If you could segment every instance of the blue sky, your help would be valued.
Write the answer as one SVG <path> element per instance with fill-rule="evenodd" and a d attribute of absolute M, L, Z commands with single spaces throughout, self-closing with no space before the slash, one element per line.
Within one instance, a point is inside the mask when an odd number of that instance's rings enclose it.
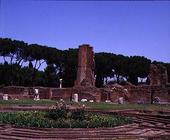
<path fill-rule="evenodd" d="M 148 57 L 148 59 L 166 62 L 170 62 L 170 1 L 67 1 L 31 0 L 0 0 L 0 37 L 22 40 L 29 43 L 37 43 L 42 45 L 46 45 L 60 49 L 76 48 L 82 44 L 89 44 L 94 47 L 94 52 L 111 52 L 117 54 L 121 54 L 129 56 L 133 56 L 136 55 Z"/>

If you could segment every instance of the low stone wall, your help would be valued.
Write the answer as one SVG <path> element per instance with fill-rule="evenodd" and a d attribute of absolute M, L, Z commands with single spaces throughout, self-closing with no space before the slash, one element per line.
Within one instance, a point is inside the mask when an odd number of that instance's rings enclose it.
<path fill-rule="evenodd" d="M 51 88 L 51 97 L 49 98 L 58 100 L 60 99 L 69 100 L 73 99 L 72 98 L 73 91 L 72 88 L 60 88 L 62 89 L 58 88 Z"/>
<path fill-rule="evenodd" d="M 163 103 L 170 102 L 170 91 L 168 91 L 168 88 L 164 86 L 151 86 L 147 85 L 137 86 L 120 86 L 116 85 L 112 87 L 107 87 L 99 89 L 101 90 L 101 101 L 104 102 L 107 100 L 110 100 L 112 102 L 118 103 L 118 99 L 121 97 L 125 98 L 124 99 L 124 101 L 131 103 L 142 103 L 140 104 L 147 103 L 153 103 L 155 98 L 155 97 L 160 99 L 160 102 Z"/>
<path fill-rule="evenodd" d="M 77 100 L 81 101 L 81 99 L 86 99 L 89 100 L 87 101 L 92 100 L 96 102 L 100 102 L 101 100 L 101 93 L 100 89 L 99 89 L 95 87 L 76 87 L 74 88 L 73 89 L 74 93 L 77 93 L 78 94 L 78 98 L 80 98 Z"/>
<path fill-rule="evenodd" d="M 145 86 L 138 86 L 130 88 L 128 90 L 130 94 L 130 98 L 129 98 L 131 103 L 149 103 L 153 102 L 155 97 L 158 97 L 162 103 L 165 102 L 170 102 L 170 94 L 168 94 L 168 89 L 166 87 L 158 86 L 151 86 L 147 85 Z"/>
<path fill-rule="evenodd" d="M 62 99 L 69 98 L 70 100 L 70 90 L 69 88 L 65 89 L 64 88 L 62 89 L 57 88 L 41 87 L 25 87 L 13 86 L 10 86 L 2 88 L 0 90 L 1 95 L 6 94 L 8 94 L 9 99 L 23 99 L 28 98 L 33 99 L 34 97 L 34 89 L 38 89 L 39 93 L 40 100 L 41 99 L 59 99 L 64 98 Z"/>
<path fill-rule="evenodd" d="M 34 89 L 38 89 L 39 93 L 40 100 L 41 99 L 50 99 L 57 100 L 61 99 L 68 100 L 72 100 L 72 98 L 74 94 L 78 94 L 78 100 L 81 101 L 81 99 L 93 100 L 99 102 L 100 102 L 100 90 L 99 90 L 96 88 L 90 89 L 92 88 L 82 88 L 78 87 L 74 88 L 58 88 L 40 87 L 25 87 L 13 86 L 9 86 L 0 89 L 0 93 L 1 97 L 3 94 L 8 94 L 9 99 L 25 99 L 27 98 L 34 99 Z"/>
<path fill-rule="evenodd" d="M 101 93 L 101 102 L 105 102 L 106 100 L 110 100 L 111 102 L 118 103 L 118 99 L 121 97 L 124 97 L 125 99 L 125 91 L 124 93 L 123 89 L 118 88 L 114 89 L 110 88 L 102 88 L 100 89 Z"/>
<path fill-rule="evenodd" d="M 93 100 L 96 102 L 105 102 L 106 100 L 110 100 L 111 102 L 115 102 L 117 103 L 119 97 L 124 97 L 124 98 L 127 102 L 134 103 L 152 103 L 151 99 L 154 99 L 155 97 L 159 97 L 161 102 L 170 102 L 170 89 L 169 91 L 166 87 L 158 86 L 153 86 L 146 85 L 142 86 L 137 86 L 125 87 L 126 90 L 127 88 L 127 95 L 122 88 L 115 87 L 117 88 L 105 88 L 85 87 L 64 88 L 59 88 L 39 87 L 25 87 L 11 86 L 5 87 L 0 89 L 0 97 L 4 94 L 8 94 L 9 99 L 24 99 L 28 98 L 33 99 L 34 97 L 34 90 L 35 88 L 39 89 L 39 93 L 40 99 L 50 99 L 57 100 L 61 99 L 68 100 L 72 100 L 74 94 L 78 94 L 78 100 L 81 101 L 81 99 Z"/>
<path fill-rule="evenodd" d="M 168 93 L 168 89 L 166 87 L 158 86 L 152 86 L 151 88 L 152 96 L 153 100 L 156 96 L 157 98 L 158 96 L 162 103 L 163 102 L 170 102 L 170 94 Z"/>
<path fill-rule="evenodd" d="M 25 87 L 21 87 L 9 86 L 10 87 L 5 87 L 0 89 L 0 93 L 3 95 L 4 94 L 8 94 L 8 98 L 11 99 L 18 99 L 31 98 L 31 94 L 29 93 L 31 93 L 29 88 Z"/>
<path fill-rule="evenodd" d="M 130 93 L 129 102 L 132 103 L 151 103 L 151 93 L 150 86 L 136 86 L 134 87 L 133 87 L 129 89 L 128 88 L 129 95 Z"/>

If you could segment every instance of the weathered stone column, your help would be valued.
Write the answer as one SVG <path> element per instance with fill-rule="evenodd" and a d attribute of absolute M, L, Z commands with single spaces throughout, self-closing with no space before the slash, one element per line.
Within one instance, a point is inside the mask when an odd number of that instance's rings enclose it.
<path fill-rule="evenodd" d="M 75 82 L 75 86 L 95 86 L 95 82 L 94 71 L 95 67 L 94 56 L 93 49 L 90 45 L 86 44 L 84 44 L 80 46 L 79 45 L 78 61 L 77 79 Z"/>

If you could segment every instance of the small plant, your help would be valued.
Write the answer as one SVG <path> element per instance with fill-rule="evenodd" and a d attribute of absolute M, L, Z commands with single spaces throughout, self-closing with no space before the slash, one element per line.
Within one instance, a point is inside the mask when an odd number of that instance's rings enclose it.
<path fill-rule="evenodd" d="M 86 114 L 87 114 L 85 110 L 81 109 L 76 109 L 78 110 L 73 111 L 71 117 L 72 119 L 81 121 L 85 119 L 86 118 Z"/>
<path fill-rule="evenodd" d="M 56 120 L 60 118 L 66 118 L 67 116 L 68 111 L 65 109 L 53 109 L 47 112 L 47 117 L 48 117 L 52 119 Z"/>

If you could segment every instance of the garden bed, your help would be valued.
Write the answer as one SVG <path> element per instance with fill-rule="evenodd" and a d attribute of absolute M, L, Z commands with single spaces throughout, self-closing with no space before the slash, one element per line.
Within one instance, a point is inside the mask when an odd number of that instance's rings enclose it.
<path fill-rule="evenodd" d="M 33 127 L 52 128 L 89 128 L 108 127 L 112 127 L 127 124 L 132 123 L 132 119 L 128 118 L 128 117 L 113 115 L 98 115 L 93 113 L 89 113 L 84 110 L 80 109 L 79 109 L 72 111 L 65 109 L 54 109 L 46 112 L 36 111 L 22 112 L 24 111 L 16 112 L 0 112 L 0 123 L 3 124 L 10 124 L 19 127 Z"/>

